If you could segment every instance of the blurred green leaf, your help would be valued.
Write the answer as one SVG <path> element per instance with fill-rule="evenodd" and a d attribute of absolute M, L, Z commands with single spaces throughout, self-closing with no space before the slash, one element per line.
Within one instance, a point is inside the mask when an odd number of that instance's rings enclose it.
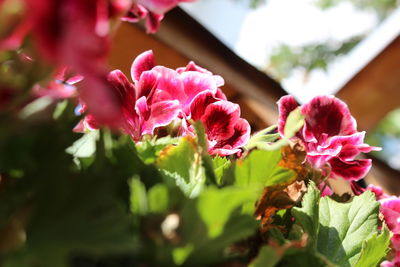
<path fill-rule="evenodd" d="M 100 136 L 99 131 L 90 131 L 86 133 L 80 138 L 73 143 L 72 146 L 68 147 L 66 150 L 67 153 L 72 155 L 76 158 L 86 158 L 90 157 L 94 155 L 96 151 L 96 143 L 99 139 Z"/>
<path fill-rule="evenodd" d="M 260 250 L 257 257 L 253 260 L 249 266 L 250 267 L 271 267 L 276 266 L 279 261 L 281 257 L 272 247 L 267 246 L 263 246 Z"/>
<path fill-rule="evenodd" d="M 35 99 L 35 100 L 27 105 L 20 111 L 20 115 L 22 119 L 26 119 L 44 110 L 54 103 L 54 101 L 52 98 L 48 97 L 42 97 Z"/>
<path fill-rule="evenodd" d="M 140 181 L 139 177 L 135 176 L 137 177 L 132 178 L 129 183 L 130 189 L 130 208 L 132 213 L 135 214 L 143 215 L 147 214 L 149 208 L 148 207 L 147 193 L 144 184 Z"/>
<path fill-rule="evenodd" d="M 149 211 L 155 213 L 159 213 L 166 212 L 169 206 L 169 194 L 168 189 L 166 185 L 161 183 L 155 185 L 149 189 L 148 193 L 148 197 Z"/>

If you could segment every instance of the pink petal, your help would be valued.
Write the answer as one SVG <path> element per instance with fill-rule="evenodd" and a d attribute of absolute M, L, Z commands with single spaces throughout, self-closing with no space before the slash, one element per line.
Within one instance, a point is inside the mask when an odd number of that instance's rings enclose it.
<path fill-rule="evenodd" d="M 176 69 L 177 72 L 180 73 L 191 71 L 194 71 L 202 73 L 211 75 L 215 82 L 218 88 L 224 85 L 224 80 L 221 76 L 217 75 L 213 75 L 212 72 L 208 71 L 208 70 L 197 65 L 192 61 L 190 61 L 187 65 L 186 67 L 181 67 Z M 224 100 L 226 100 L 225 98 Z"/>
<path fill-rule="evenodd" d="M 321 182 L 318 186 L 318 187 L 321 192 L 321 197 L 328 196 L 334 195 L 333 194 L 334 192 L 332 190 L 327 183 L 328 182 Z"/>
<path fill-rule="evenodd" d="M 144 6 L 145 7 L 149 10 L 157 14 L 163 14 L 165 13 L 176 6 L 181 2 L 191 2 L 196 0 L 136 0 L 137 3 Z"/>
<path fill-rule="evenodd" d="M 83 119 L 79 121 L 77 125 L 73 128 L 73 132 L 80 133 L 84 133 L 85 129 L 85 128 L 84 124 Z"/>
<path fill-rule="evenodd" d="M 283 136 L 284 136 L 284 128 L 286 124 L 287 117 L 288 117 L 290 113 L 298 107 L 298 105 L 296 101 L 293 96 L 289 95 L 283 97 L 277 102 L 279 111 L 278 128 L 279 133 Z"/>
<path fill-rule="evenodd" d="M 181 67 L 176 69 L 177 72 L 180 73 L 186 72 L 189 71 L 195 71 L 207 74 L 212 75 L 212 73 L 206 69 L 201 67 L 197 65 L 192 61 L 190 61 L 187 65 L 186 67 Z"/>
<path fill-rule="evenodd" d="M 351 188 L 353 193 L 358 196 L 359 195 L 360 195 L 366 191 L 367 189 L 361 186 L 355 181 L 351 181 L 350 184 Z"/>
<path fill-rule="evenodd" d="M 211 104 L 207 106 L 205 113 L 201 118 L 206 130 L 207 135 L 209 140 L 220 140 L 230 138 L 234 133 L 234 127 L 240 116 L 240 109 L 238 105 L 231 102 L 222 100 Z"/>
<path fill-rule="evenodd" d="M 331 166 L 331 173 L 332 177 L 338 176 L 341 177 L 346 180 L 350 181 L 354 180 L 358 180 L 362 178 L 367 174 L 371 167 L 371 160 L 369 159 L 365 159 L 349 161 L 343 161 L 338 158 L 332 158 L 329 162 Z"/>
<path fill-rule="evenodd" d="M 392 196 L 391 197 L 380 200 L 381 205 L 380 210 L 383 215 L 384 215 L 385 221 L 391 231 L 396 234 L 400 234 L 400 223 L 399 225 L 400 217 L 400 200 L 398 197 Z"/>
<path fill-rule="evenodd" d="M 121 99 L 121 102 L 127 102 L 133 106 L 135 105 L 136 97 L 136 93 L 133 85 L 123 73 L 119 70 L 114 70 L 109 73 L 107 79 L 108 81 L 116 90 Z"/>
<path fill-rule="evenodd" d="M 149 50 L 142 53 L 138 56 L 136 58 L 133 62 L 131 68 L 131 76 L 134 81 L 138 81 L 140 78 L 141 74 L 145 71 L 151 70 L 155 65 L 155 61 L 154 56 L 152 50 Z"/>
<path fill-rule="evenodd" d="M 158 79 L 159 76 L 157 72 L 153 71 L 145 71 L 141 74 L 140 78 L 136 84 L 137 84 L 137 97 L 139 98 L 143 96 L 147 96 L 146 97 L 150 95 L 151 91 L 155 89 L 157 85 Z"/>
<path fill-rule="evenodd" d="M 157 89 L 167 92 L 170 95 L 171 99 L 175 99 L 179 101 L 181 104 L 186 102 L 187 97 L 184 91 L 183 83 L 181 79 L 179 74 L 175 71 L 171 69 L 165 67 L 159 66 L 157 66 L 152 69 L 152 71 L 156 72 L 159 78 L 158 77 Z"/>
<path fill-rule="evenodd" d="M 146 17 L 148 13 L 147 9 L 141 5 L 133 4 L 129 11 L 128 12 L 125 16 L 121 18 L 122 21 L 126 21 L 131 23 L 135 23 Z"/>
<path fill-rule="evenodd" d="M 155 33 L 159 29 L 161 21 L 164 17 L 164 15 L 162 14 L 156 14 L 152 12 L 149 12 L 147 18 L 146 16 L 145 24 L 146 28 L 146 32 L 149 34 Z"/>
<path fill-rule="evenodd" d="M 180 111 L 180 106 L 178 100 L 173 100 L 169 101 L 165 101 L 152 104 L 149 117 L 142 122 L 141 129 L 142 134 L 153 134 L 155 128 L 162 126 L 165 126 L 172 122 L 178 115 Z"/>
<path fill-rule="evenodd" d="M 217 91 L 217 87 L 215 82 L 212 76 L 198 72 L 190 71 L 181 74 L 181 80 L 182 78 L 185 93 L 187 96 L 186 103 L 185 101 L 184 106 L 189 106 L 194 97 L 200 93 L 205 91 L 209 91 L 214 95 Z"/>
<path fill-rule="evenodd" d="M 216 92 L 215 97 L 221 100 L 227 100 L 227 97 L 226 96 L 220 88 L 217 88 L 217 94 Z"/>
<path fill-rule="evenodd" d="M 307 155 L 314 158 L 314 161 L 320 161 L 318 162 L 326 161 L 333 157 L 339 156 L 343 160 L 351 160 L 360 153 L 359 146 L 363 147 L 363 150 L 367 151 L 364 147 L 363 141 L 365 133 L 363 132 L 358 132 L 354 134 L 346 136 L 336 136 L 329 138 L 325 139 L 322 143 L 306 143 Z M 322 157 L 319 160 L 318 157 Z"/>
<path fill-rule="evenodd" d="M 394 233 L 391 239 L 392 248 L 398 251 L 396 252 L 399 253 L 400 247 L 400 233 L 396 232 L 397 233 Z M 397 262 L 398 260 L 400 264 L 400 257 L 398 257 Z"/>
<path fill-rule="evenodd" d="M 302 113 L 305 117 L 305 124 L 303 132 L 305 132 L 305 140 L 313 142 L 316 140 L 320 141 L 324 138 L 340 135 L 350 135 L 356 133 L 356 124 L 355 120 L 351 115 L 346 104 L 333 96 L 319 96 L 314 98 L 309 102 L 302 106 Z M 327 137 L 323 137 L 325 133 Z"/>
<path fill-rule="evenodd" d="M 142 120 L 148 120 L 150 116 L 150 108 L 147 103 L 147 100 L 145 96 L 144 96 L 140 98 L 136 101 L 135 109 L 137 113 Z"/>
<path fill-rule="evenodd" d="M 99 129 L 99 126 L 96 120 L 92 115 L 88 114 L 81 120 L 79 122 L 73 129 L 74 132 L 83 133 L 88 130 L 90 131 L 94 131 Z"/>
<path fill-rule="evenodd" d="M 377 200 L 381 200 L 389 197 L 391 197 L 385 193 L 384 192 L 382 188 L 378 186 L 371 184 L 367 186 L 367 190 L 368 190 L 372 191 L 375 195 Z"/>
<path fill-rule="evenodd" d="M 100 124 L 105 124 L 113 128 L 117 128 L 121 125 L 122 121 L 121 110 L 122 105 L 120 97 L 116 91 L 107 81 L 107 77 L 91 77 L 86 76 L 84 81 L 80 85 L 80 96 L 86 105 L 90 114 L 92 114 Z"/>

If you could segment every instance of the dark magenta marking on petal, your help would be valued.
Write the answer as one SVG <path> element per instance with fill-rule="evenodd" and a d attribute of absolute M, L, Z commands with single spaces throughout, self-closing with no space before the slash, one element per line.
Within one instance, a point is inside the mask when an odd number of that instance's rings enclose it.
<path fill-rule="evenodd" d="M 314 98 L 308 103 L 302 106 L 302 112 L 305 117 L 306 130 L 310 132 L 309 136 L 314 136 L 319 142 L 325 133 L 329 137 L 340 135 L 348 135 L 356 133 L 356 126 L 354 118 L 351 115 L 346 104 L 333 96 L 319 96 Z"/>
<path fill-rule="evenodd" d="M 349 161 L 343 161 L 338 158 L 334 158 L 329 161 L 329 162 L 331 166 L 331 172 L 334 176 L 338 176 L 341 177 L 346 180 L 350 181 L 354 180 L 358 180 L 362 178 L 367 174 L 371 167 L 371 160 L 369 159 L 364 159 Z"/>
<path fill-rule="evenodd" d="M 213 95 L 211 91 L 207 91 L 199 94 L 194 98 L 190 106 L 191 119 L 196 120 L 200 120 L 202 116 L 203 116 L 208 105 L 218 101 Z"/>
<path fill-rule="evenodd" d="M 239 118 L 240 116 L 240 111 L 239 106 L 228 101 L 219 101 L 208 105 L 204 114 L 201 119 L 205 126 L 207 135 L 209 139 L 214 140 L 226 139 L 233 135 L 234 131 L 234 126 Z"/>

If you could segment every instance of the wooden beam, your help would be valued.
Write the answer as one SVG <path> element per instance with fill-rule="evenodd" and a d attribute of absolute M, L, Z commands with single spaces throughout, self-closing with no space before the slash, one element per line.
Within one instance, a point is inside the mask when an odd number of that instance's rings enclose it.
<path fill-rule="evenodd" d="M 337 96 L 345 101 L 348 105 L 353 115 L 357 120 L 359 129 L 369 131 L 375 128 L 377 125 L 386 114 L 396 108 L 400 107 L 400 37 L 397 38 L 353 78 L 338 92 Z"/>

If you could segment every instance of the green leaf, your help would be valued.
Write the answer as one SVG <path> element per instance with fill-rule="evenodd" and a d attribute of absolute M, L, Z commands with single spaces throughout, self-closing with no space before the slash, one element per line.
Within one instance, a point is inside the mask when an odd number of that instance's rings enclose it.
<path fill-rule="evenodd" d="M 43 111 L 49 107 L 54 103 L 54 100 L 52 98 L 48 97 L 41 97 L 28 104 L 21 110 L 19 114 L 20 118 L 25 119 L 26 119 L 38 113 Z"/>
<path fill-rule="evenodd" d="M 289 138 L 288 139 L 294 136 L 301 128 L 304 124 L 304 117 L 301 113 L 300 107 L 297 108 L 291 112 L 287 118 L 286 123 L 284 128 L 284 132 L 285 138 Z"/>
<path fill-rule="evenodd" d="M 185 137 L 180 139 L 177 146 L 170 145 L 160 152 L 160 156 L 156 159 L 156 165 L 161 169 L 161 173 L 168 179 L 173 179 L 187 196 L 194 197 L 199 194 L 206 179 L 205 174 L 205 170 L 202 164 L 202 159 L 198 152 L 195 140 L 189 137 Z"/>
<path fill-rule="evenodd" d="M 375 199 L 374 193 L 367 191 L 361 195 L 354 197 L 350 203 L 340 203 L 335 201 L 328 197 L 325 197 L 320 200 L 319 215 L 319 219 L 320 223 L 318 237 L 317 250 L 332 262 L 340 266 L 354 266 L 360 258 L 362 249 L 363 243 L 377 233 L 378 225 L 379 204 Z"/>
<path fill-rule="evenodd" d="M 174 262 L 176 265 L 180 265 L 183 263 L 193 250 L 194 248 L 193 244 L 187 244 L 187 245 L 183 247 L 175 248 L 172 253 L 173 253 L 173 256 Z"/>
<path fill-rule="evenodd" d="M 221 234 L 227 221 L 234 210 L 248 203 L 253 203 L 254 197 L 250 190 L 245 190 L 237 188 L 229 187 L 223 189 L 211 188 L 202 193 L 198 201 L 198 207 L 199 213 L 202 219 L 206 223 L 208 230 L 208 234 L 211 239 Z"/>
<path fill-rule="evenodd" d="M 356 267 L 374 267 L 379 265 L 379 264 L 386 255 L 387 254 L 391 235 L 389 230 L 386 225 L 383 225 L 381 234 L 375 233 L 367 240 L 363 242 L 362 247 L 361 254 L 355 266 Z"/>
<path fill-rule="evenodd" d="M 281 258 L 273 248 L 268 246 L 263 246 L 260 250 L 258 256 L 253 260 L 249 266 L 250 267 L 271 267 L 276 266 L 277 262 L 278 263 Z"/>
<path fill-rule="evenodd" d="M 148 194 L 148 199 L 149 211 L 155 213 L 159 213 L 167 211 L 167 210 L 169 206 L 169 196 L 168 189 L 166 185 L 161 183 L 155 185 L 149 189 Z"/>
<path fill-rule="evenodd" d="M 72 155 L 76 158 L 87 158 L 93 156 L 96 151 L 96 143 L 98 139 L 99 141 L 99 131 L 91 131 L 86 133 L 80 138 L 73 143 L 72 146 L 68 147 L 66 150 L 67 153 Z"/>
<path fill-rule="evenodd" d="M 136 144 L 136 150 L 138 154 L 138 156 L 142 159 L 144 163 L 149 164 L 154 163 L 159 155 L 160 151 L 169 145 L 178 143 L 178 138 L 173 138 L 169 136 L 161 138 L 155 138 L 151 140 L 145 140 L 140 142 Z"/>
<path fill-rule="evenodd" d="M 265 146 L 268 143 L 276 141 L 279 137 L 279 133 L 273 133 L 277 127 L 276 125 L 273 125 L 269 127 L 258 132 L 252 136 L 247 144 L 246 143 L 245 149 L 249 150 L 253 148 L 257 148 Z"/>
<path fill-rule="evenodd" d="M 221 157 L 217 155 L 212 160 L 215 174 L 218 185 L 222 183 L 222 178 L 226 170 L 231 166 L 231 162 L 228 158 L 224 157 Z"/>
<path fill-rule="evenodd" d="M 56 107 L 53 113 L 53 119 L 57 120 L 58 119 L 60 118 L 63 113 L 66 109 L 68 105 L 68 100 L 64 100 L 62 101 L 56 105 Z"/>
<path fill-rule="evenodd" d="M 215 173 L 214 170 L 214 166 L 211 158 L 209 154 L 208 153 L 208 148 L 206 136 L 204 127 L 201 121 L 196 121 L 194 125 L 194 127 L 196 131 L 197 136 L 197 140 L 200 150 L 200 152 L 202 160 L 202 165 L 204 168 L 206 177 L 208 181 L 214 184 L 218 184 L 217 178 Z"/>
<path fill-rule="evenodd" d="M 316 249 L 316 242 L 319 229 L 319 207 L 320 193 L 314 182 L 311 181 L 309 185 L 308 184 L 308 189 L 307 193 L 303 196 L 302 203 L 302 208 L 294 207 L 291 211 L 296 220 L 296 223 L 300 224 L 305 232 L 309 235 L 310 241 L 309 245 L 314 249 Z"/>
<path fill-rule="evenodd" d="M 182 240 L 186 240 L 186 244 L 193 244 L 194 248 L 183 264 L 186 266 L 208 266 L 219 262 L 223 262 L 225 257 L 227 256 L 225 252 L 236 242 L 254 234 L 258 226 L 257 222 L 252 215 L 244 214 L 240 212 L 241 206 L 252 199 L 251 192 L 245 192 L 239 188 L 235 188 L 230 186 L 223 189 L 218 189 L 211 187 L 201 193 L 199 197 L 186 202 L 185 206 L 181 214 L 182 227 L 180 231 Z"/>
<path fill-rule="evenodd" d="M 256 190 L 259 194 L 263 189 L 265 187 L 287 182 L 295 176 L 294 171 L 279 166 L 279 162 L 281 161 L 282 157 L 281 151 L 256 151 L 251 152 L 249 156 L 242 161 L 237 161 L 235 172 L 235 185 L 246 188 L 250 187 Z"/>
<path fill-rule="evenodd" d="M 187 183 L 189 183 L 191 179 L 191 173 L 194 168 L 198 167 L 199 164 L 196 166 L 195 160 L 198 159 L 196 144 L 193 139 L 187 138 L 181 138 L 177 146 L 170 145 L 163 150 L 157 160 L 156 164 L 159 168 L 167 171 L 171 173 L 177 173 L 180 177 L 184 178 Z"/>
<path fill-rule="evenodd" d="M 130 208 L 132 213 L 134 214 L 145 215 L 148 211 L 148 205 L 146 188 L 145 188 L 144 184 L 140 181 L 139 177 L 135 176 L 137 177 L 132 178 L 129 183 L 130 191 Z"/>

